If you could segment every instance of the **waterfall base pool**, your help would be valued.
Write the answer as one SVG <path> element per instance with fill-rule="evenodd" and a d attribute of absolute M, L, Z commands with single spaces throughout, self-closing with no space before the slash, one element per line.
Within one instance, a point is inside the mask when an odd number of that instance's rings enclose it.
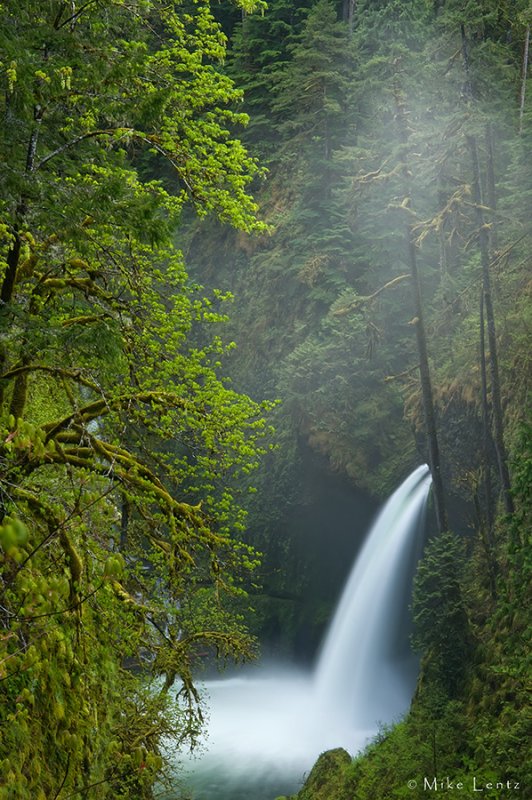
<path fill-rule="evenodd" d="M 261 673 L 210 682 L 203 684 L 209 709 L 208 732 L 203 754 L 185 762 L 182 778 L 183 785 L 193 800 L 272 800 L 280 794 L 291 794 L 298 790 L 321 752 L 341 745 L 354 754 L 375 734 L 376 729 L 358 730 L 346 725 L 343 715 L 336 715 L 320 705 L 313 675 L 292 670 L 275 670 L 271 667 Z"/>

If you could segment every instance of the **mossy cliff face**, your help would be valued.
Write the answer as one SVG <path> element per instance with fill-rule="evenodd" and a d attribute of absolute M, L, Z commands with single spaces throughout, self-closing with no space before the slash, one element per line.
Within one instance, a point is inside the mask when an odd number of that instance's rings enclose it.
<path fill-rule="evenodd" d="M 352 795 L 348 794 L 347 769 L 353 760 L 346 751 L 341 747 L 322 753 L 310 773 L 303 787 L 298 794 L 290 798 L 284 797 L 277 798 L 277 800 L 350 800 Z"/>

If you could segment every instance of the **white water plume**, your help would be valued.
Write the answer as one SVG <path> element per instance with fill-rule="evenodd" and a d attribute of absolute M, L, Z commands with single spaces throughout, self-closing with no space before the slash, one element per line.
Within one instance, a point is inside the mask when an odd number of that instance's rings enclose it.
<path fill-rule="evenodd" d="M 380 723 L 391 723 L 407 710 L 414 686 L 415 670 L 406 669 L 394 653 L 394 645 L 408 605 L 408 595 L 431 478 L 427 466 L 421 466 L 412 473 L 387 502 L 373 526 L 350 575 L 324 642 L 318 663 L 313 673 L 269 667 L 239 677 L 205 682 L 204 686 L 209 712 L 208 736 L 202 756 L 190 764 L 191 796 L 200 800 L 245 799 L 259 800 L 295 790 L 300 779 L 324 750 L 340 746 L 355 754 L 377 731 Z"/>
<path fill-rule="evenodd" d="M 419 539 L 418 534 L 431 482 L 429 468 L 424 465 L 417 468 L 388 500 L 373 526 L 348 580 L 324 643 L 315 676 L 315 687 L 318 702 L 326 709 L 336 707 L 349 719 L 360 725 L 374 725 L 376 721 L 388 722 L 404 711 L 410 699 L 410 686 L 401 691 L 404 680 L 400 664 L 393 659 L 393 643 L 408 601 L 405 584 L 411 575 Z"/>

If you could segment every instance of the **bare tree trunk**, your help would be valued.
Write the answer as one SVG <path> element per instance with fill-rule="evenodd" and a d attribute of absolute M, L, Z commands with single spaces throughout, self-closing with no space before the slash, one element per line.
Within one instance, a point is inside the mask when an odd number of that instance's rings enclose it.
<path fill-rule="evenodd" d="M 419 362 L 419 367 L 423 408 L 429 455 L 429 463 L 433 480 L 433 486 L 437 524 L 440 533 L 447 529 L 447 519 L 444 496 L 437 431 L 425 328 L 417 259 L 417 253 L 414 234 L 411 226 L 407 226 L 405 235 L 407 246 L 409 264 L 412 280 L 412 289 L 415 319 L 415 325 Z"/>
<path fill-rule="evenodd" d="M 492 123 L 488 122 L 486 126 L 487 169 L 487 198 L 490 209 L 491 225 L 489 233 L 489 242 L 492 252 L 498 249 L 497 209 L 497 201 L 493 146 L 493 136 Z"/>
<path fill-rule="evenodd" d="M 348 27 L 349 34 L 352 35 L 354 26 L 354 17 L 356 6 L 356 0 L 343 0 L 343 21 L 347 23 Z"/>
<path fill-rule="evenodd" d="M 447 529 L 447 517 L 443 487 L 434 403 L 429 362 L 420 283 L 417 259 L 417 247 L 412 223 L 405 226 L 407 256 L 411 277 L 412 296 L 415 316 L 415 324 L 423 410 L 428 449 L 429 464 L 432 476 L 437 525 L 440 533 Z M 405 106 L 397 86 L 395 88 L 396 117 L 399 128 L 399 135 L 403 144 L 407 145 L 409 134 Z M 407 197 L 411 198 L 410 174 L 407 162 L 406 147 L 403 157 L 404 190 Z"/>
<path fill-rule="evenodd" d="M 463 22 L 460 27 L 461 29 L 462 55 L 464 65 L 465 79 L 462 89 L 462 94 L 465 100 L 469 101 L 473 98 L 474 94 L 471 77 L 469 51 L 469 46 Z"/>
<path fill-rule="evenodd" d="M 522 66 L 522 75 L 520 97 L 519 129 L 519 135 L 522 135 L 523 129 L 523 123 L 526 92 L 526 85 L 528 69 L 529 48 L 530 38 L 530 25 L 528 25 L 526 32 Z"/>
<path fill-rule="evenodd" d="M 481 260 L 484 304 L 487 326 L 490 370 L 492 402 L 493 430 L 498 469 L 505 510 L 509 513 L 513 513 L 514 508 L 506 452 L 504 443 L 503 420 L 498 359 L 498 353 L 495 322 L 491 289 L 488 232 L 484 219 L 481 189 L 477 144 L 474 136 L 468 136 L 467 140 L 470 148 L 473 174 L 472 189 L 473 201 L 476 207 L 476 219 L 478 230 L 478 237 Z"/>
<path fill-rule="evenodd" d="M 484 293 L 482 289 L 480 296 L 480 363 L 482 406 L 483 438 L 484 476 L 485 496 L 485 513 L 487 526 L 490 532 L 492 531 L 493 517 L 493 501 L 491 489 L 491 460 L 490 456 L 491 444 L 491 437 L 490 433 L 491 429 L 490 410 L 488 396 L 486 355 L 484 308 Z"/>
<path fill-rule="evenodd" d="M 484 499 L 484 514 L 482 514 L 480 502 L 478 514 L 479 524 L 488 567 L 491 593 L 493 598 L 496 599 L 496 583 L 497 565 L 493 535 L 493 499 L 491 481 L 491 451 L 492 447 L 490 413 L 488 394 L 485 333 L 484 306 L 484 291 L 480 292 L 480 361 L 482 406 L 483 440 L 483 457 L 484 465 L 481 476 L 481 481 L 483 485 Z"/>

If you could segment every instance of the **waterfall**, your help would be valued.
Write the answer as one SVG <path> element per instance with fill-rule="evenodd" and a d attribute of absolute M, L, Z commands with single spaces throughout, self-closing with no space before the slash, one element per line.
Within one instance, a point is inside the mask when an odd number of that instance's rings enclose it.
<path fill-rule="evenodd" d="M 189 782 L 198 800 L 269 800 L 276 794 L 295 792 L 303 774 L 324 750 L 341 746 L 354 754 L 377 732 L 379 722 L 389 723 L 407 710 L 415 683 L 415 669 L 402 669 L 396 646 L 409 602 L 410 584 L 416 558 L 423 514 L 431 483 L 428 467 L 422 466 L 414 471 L 388 500 L 370 531 L 349 578 L 325 639 L 317 665 L 312 674 L 270 666 L 232 678 L 204 682 L 210 716 L 205 752 L 198 761 L 189 764 Z M 172 793 L 166 800 L 176 800 Z"/>
<path fill-rule="evenodd" d="M 377 518 L 356 561 L 325 639 L 315 674 L 316 697 L 323 710 L 338 710 L 362 726 L 380 721 L 391 721 L 397 713 L 404 711 L 405 699 L 402 684 L 401 665 L 393 663 L 393 647 L 408 601 L 409 581 L 418 552 L 419 530 L 431 483 L 429 468 L 425 465 L 417 468 L 392 495 Z"/>

